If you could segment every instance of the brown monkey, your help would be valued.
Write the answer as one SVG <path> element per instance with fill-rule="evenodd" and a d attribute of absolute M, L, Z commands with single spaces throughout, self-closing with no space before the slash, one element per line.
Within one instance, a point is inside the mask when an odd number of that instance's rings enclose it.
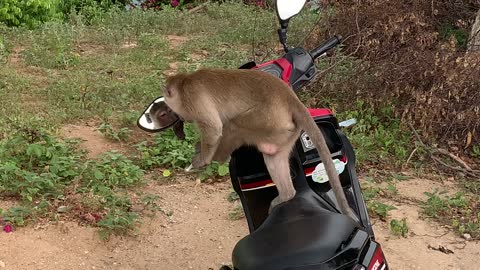
<path fill-rule="evenodd" d="M 169 125 L 172 123 L 176 123 L 172 127 L 175 134 L 179 139 L 183 140 L 185 139 L 185 135 L 183 127 L 184 127 L 184 122 L 163 102 L 154 103 L 146 115 L 147 121 L 153 122 L 155 127 L 164 127 Z"/>
<path fill-rule="evenodd" d="M 195 122 L 201 132 L 200 152 L 195 155 L 192 162 L 193 168 L 198 168 L 209 164 L 212 160 L 225 161 L 235 149 L 243 145 L 254 145 L 262 154 L 269 173 L 278 190 L 279 196 L 272 201 L 270 209 L 279 204 L 293 198 L 296 193 L 290 176 L 289 157 L 292 149 L 302 130 L 306 132 L 314 143 L 323 162 L 333 190 L 339 203 L 342 213 L 346 214 L 355 220 L 357 219 L 349 206 L 344 194 L 339 178 L 323 135 L 310 115 L 307 109 L 301 102 L 290 87 L 279 79 L 263 71 L 238 69 L 234 70 L 214 69 L 204 69 L 191 73 L 183 73 L 167 78 L 166 86 L 164 92 L 165 101 L 170 109 L 186 121 Z"/>

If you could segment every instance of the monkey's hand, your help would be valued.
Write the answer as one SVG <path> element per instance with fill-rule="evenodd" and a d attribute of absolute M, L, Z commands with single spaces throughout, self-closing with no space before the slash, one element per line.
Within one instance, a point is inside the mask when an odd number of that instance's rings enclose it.
<path fill-rule="evenodd" d="M 193 158 L 192 163 L 193 168 L 197 169 L 205 166 L 210 162 L 207 162 L 203 155 L 201 153 L 197 153 Z"/>

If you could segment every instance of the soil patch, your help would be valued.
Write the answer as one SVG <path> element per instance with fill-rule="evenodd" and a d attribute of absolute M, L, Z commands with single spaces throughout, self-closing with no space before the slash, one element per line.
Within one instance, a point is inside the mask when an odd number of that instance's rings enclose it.
<path fill-rule="evenodd" d="M 104 137 L 96 128 L 99 125 L 67 125 L 61 128 L 61 134 L 67 138 L 77 138 L 82 140 L 80 146 L 88 152 L 88 158 L 94 158 L 103 153 L 114 150 L 118 151 L 121 153 L 126 153 L 127 151 L 126 146 L 122 144 L 111 141 Z"/>
<path fill-rule="evenodd" d="M 159 212 L 153 219 L 145 218 L 136 237 L 116 237 L 107 242 L 101 242 L 94 228 L 82 227 L 70 222 L 47 226 L 40 230 L 29 227 L 20 229 L 10 234 L 1 234 L 2 244 L 0 246 L 0 260 L 6 263 L 6 269 L 87 269 L 167 269 L 171 270 L 190 269 L 218 269 L 222 263 L 229 263 L 231 259 L 231 252 L 237 241 L 247 233 L 247 226 L 245 220 L 232 221 L 228 219 L 228 213 L 233 205 L 226 199 L 230 189 L 230 183 L 203 184 L 197 185 L 193 180 L 181 179 L 172 184 L 166 185 L 150 185 L 145 189 L 150 193 L 159 195 L 162 199 L 158 202 L 166 211 L 172 211 L 172 215 L 168 217 Z"/>

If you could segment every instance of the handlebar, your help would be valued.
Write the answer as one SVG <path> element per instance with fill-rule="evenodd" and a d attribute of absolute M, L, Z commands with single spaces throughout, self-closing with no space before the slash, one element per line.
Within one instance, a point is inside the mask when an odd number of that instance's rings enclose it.
<path fill-rule="evenodd" d="M 329 50 L 341 43 L 342 37 L 338 35 L 335 35 L 335 36 L 331 38 L 321 45 L 311 51 L 310 54 L 311 55 L 313 59 L 315 59 L 322 55 Z"/>

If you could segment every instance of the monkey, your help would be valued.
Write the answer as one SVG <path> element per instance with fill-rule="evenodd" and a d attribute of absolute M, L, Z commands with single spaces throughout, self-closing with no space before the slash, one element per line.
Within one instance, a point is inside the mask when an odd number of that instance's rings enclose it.
<path fill-rule="evenodd" d="M 200 151 L 194 155 L 191 167 L 200 168 L 208 164 L 213 160 L 223 162 L 230 156 L 233 151 L 243 145 L 255 146 L 262 155 L 267 169 L 278 191 L 278 196 L 271 201 L 269 212 L 276 206 L 293 198 L 296 193 L 290 174 L 289 158 L 294 145 L 302 130 L 306 132 L 314 144 L 325 167 L 331 187 L 337 199 L 342 213 L 357 221 L 357 218 L 348 204 L 329 150 L 322 133 L 310 115 L 307 109 L 288 85 L 277 77 L 263 71 L 251 69 L 218 69 L 205 68 L 189 73 L 180 73 L 167 77 L 163 93 L 167 105 L 171 110 L 185 121 L 195 123 L 200 133 Z"/>
<path fill-rule="evenodd" d="M 169 108 L 165 102 L 154 102 L 148 112 L 145 115 L 149 123 L 153 123 L 156 128 L 165 127 L 174 123 L 172 127 L 175 135 L 181 140 L 185 140 L 184 126 L 184 122 Z"/>

